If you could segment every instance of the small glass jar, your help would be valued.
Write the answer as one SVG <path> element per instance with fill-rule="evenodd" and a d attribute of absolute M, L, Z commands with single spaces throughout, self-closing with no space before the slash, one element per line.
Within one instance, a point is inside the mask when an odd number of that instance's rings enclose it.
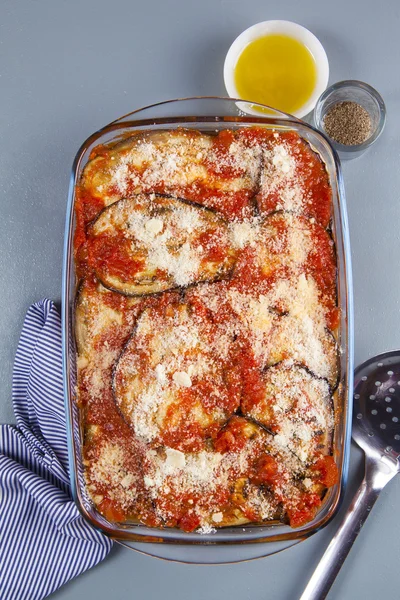
<path fill-rule="evenodd" d="M 328 88 L 320 97 L 314 110 L 313 118 L 315 127 L 327 136 L 331 144 L 337 152 L 340 158 L 345 160 L 355 158 L 359 156 L 376 141 L 382 132 L 386 121 L 386 110 L 384 102 L 381 96 L 374 88 L 367 84 L 356 80 L 346 80 L 334 84 Z M 324 124 L 324 120 L 325 116 L 331 107 L 339 102 L 355 102 L 362 106 L 369 114 L 371 121 L 371 130 L 370 135 L 364 143 L 352 145 L 347 145 L 341 144 L 332 139 L 326 132 Z"/>

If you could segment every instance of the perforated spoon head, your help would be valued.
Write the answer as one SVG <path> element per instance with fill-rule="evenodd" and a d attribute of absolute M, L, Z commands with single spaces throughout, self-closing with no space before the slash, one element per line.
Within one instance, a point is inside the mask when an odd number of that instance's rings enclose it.
<path fill-rule="evenodd" d="M 389 459 L 388 463 L 393 465 L 393 469 L 400 471 L 400 350 L 381 354 L 368 360 L 357 368 L 355 372 L 353 427 L 353 438 L 364 451 L 368 457 L 378 459 L 385 457 Z"/>
<path fill-rule="evenodd" d="M 364 478 L 340 525 L 309 582 L 300 600 L 320 600 L 325 599 L 342 565 L 381 491 L 389 481 L 399 473 L 400 439 L 400 350 L 382 354 L 370 359 L 358 367 L 355 372 L 353 430 L 353 439 L 364 450 L 366 457 Z"/>

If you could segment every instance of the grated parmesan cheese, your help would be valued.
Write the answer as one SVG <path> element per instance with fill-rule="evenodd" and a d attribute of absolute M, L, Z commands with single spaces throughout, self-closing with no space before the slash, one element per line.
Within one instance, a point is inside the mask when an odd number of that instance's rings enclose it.
<path fill-rule="evenodd" d="M 116 498 L 121 505 L 127 507 L 132 505 L 136 498 L 137 474 L 129 471 L 126 466 L 124 450 L 118 443 L 105 442 L 101 448 L 99 457 L 91 460 L 87 476 L 90 483 L 89 488 L 95 490 L 97 485 L 109 487 L 109 497 Z M 95 503 L 100 504 L 100 495 L 94 495 L 92 497 Z"/>
<path fill-rule="evenodd" d="M 297 164 L 295 154 L 291 146 L 283 142 L 274 145 L 271 149 L 264 149 L 263 158 L 263 167 L 261 173 L 259 197 L 264 198 L 277 196 L 277 200 L 275 208 L 277 210 L 289 211 L 300 214 L 304 212 L 309 200 L 308 194 L 305 190 L 303 181 L 298 177 Z"/>
<path fill-rule="evenodd" d="M 260 224 L 260 219 L 256 217 L 240 221 L 234 221 L 230 225 L 230 240 L 235 248 L 242 249 L 247 246 L 254 247 L 259 240 L 261 235 Z"/>
<path fill-rule="evenodd" d="M 149 218 L 145 224 L 146 231 L 150 233 L 150 235 L 156 235 L 162 231 L 163 229 L 163 223 L 161 219 L 155 218 Z"/>
<path fill-rule="evenodd" d="M 214 513 L 212 516 L 212 520 L 216 523 L 221 523 L 223 519 L 223 513 L 221 512 L 217 512 L 219 513 Z"/>
<path fill-rule="evenodd" d="M 187 373 L 183 371 L 178 371 L 180 372 L 175 372 L 173 375 L 173 381 L 179 386 L 187 387 L 191 387 L 192 383 L 191 379 L 188 373 Z"/>
<path fill-rule="evenodd" d="M 216 531 L 216 529 L 211 525 L 207 523 L 205 523 L 199 528 L 198 528 L 197 532 L 202 535 L 206 535 L 211 533 L 215 533 Z"/>
<path fill-rule="evenodd" d="M 184 469 L 186 462 L 185 454 L 181 451 L 170 448 L 166 448 L 166 459 L 165 463 L 167 468 L 178 469 Z"/>

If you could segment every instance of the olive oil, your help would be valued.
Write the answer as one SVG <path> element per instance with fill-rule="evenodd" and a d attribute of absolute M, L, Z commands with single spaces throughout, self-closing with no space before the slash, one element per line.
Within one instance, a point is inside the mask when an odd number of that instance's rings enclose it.
<path fill-rule="evenodd" d="M 297 40 L 285 35 L 275 34 L 269 34 L 250 42 L 244 49 L 238 59 L 235 69 L 235 83 L 239 96 L 244 99 L 265 104 L 285 112 L 293 113 L 300 109 L 309 99 L 316 85 L 317 73 L 315 61 L 313 56 L 306 46 Z"/>

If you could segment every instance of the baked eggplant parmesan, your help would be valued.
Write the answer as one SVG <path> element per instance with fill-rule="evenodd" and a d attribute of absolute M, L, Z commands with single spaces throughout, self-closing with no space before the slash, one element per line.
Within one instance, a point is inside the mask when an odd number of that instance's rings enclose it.
<path fill-rule="evenodd" d="M 111 522 L 140 522 L 153 527 L 177 527 L 187 531 L 210 532 L 219 527 L 283 522 L 297 528 L 311 521 L 322 503 L 327 489 L 338 482 L 338 469 L 332 456 L 339 377 L 337 282 L 335 246 L 329 231 L 331 216 L 331 190 L 324 163 L 298 134 L 256 127 L 208 133 L 181 129 L 137 134 L 94 149 L 75 190 L 75 260 L 77 280 L 75 331 L 77 354 L 77 399 L 82 420 L 84 465 L 88 492 L 99 512 Z"/>

